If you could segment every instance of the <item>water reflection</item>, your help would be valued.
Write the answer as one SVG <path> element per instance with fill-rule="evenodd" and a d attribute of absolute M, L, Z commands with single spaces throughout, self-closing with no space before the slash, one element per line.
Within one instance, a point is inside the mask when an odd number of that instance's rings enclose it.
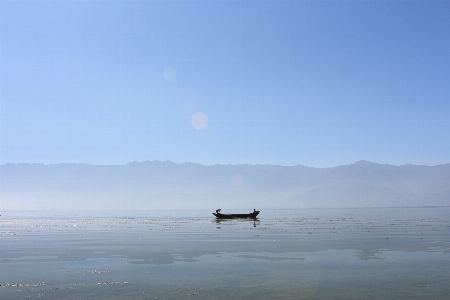
<path fill-rule="evenodd" d="M 217 230 L 223 228 L 220 226 L 225 225 L 235 225 L 233 226 L 239 225 L 243 225 L 252 224 L 256 229 L 257 225 L 260 225 L 260 220 L 257 218 L 250 218 L 246 219 L 214 219 L 213 221 L 216 225 Z"/>
<path fill-rule="evenodd" d="M 222 292 L 225 299 L 238 298 L 282 299 L 320 299 L 319 294 L 325 299 L 361 299 L 368 298 L 387 299 L 414 298 L 415 293 L 422 293 L 424 299 L 447 299 L 450 292 L 448 266 L 450 262 L 450 226 L 448 209 L 418 211 L 406 210 L 305 210 L 292 212 L 284 211 L 269 212 L 259 219 L 211 219 L 209 211 L 195 214 L 191 218 L 177 217 L 186 213 L 174 213 L 170 216 L 94 217 L 67 218 L 61 217 L 0 218 L 0 269 L 0 280 L 2 299 L 35 298 L 44 293 L 47 299 L 71 299 L 67 293 L 72 292 L 74 300 L 91 291 L 92 298 L 124 299 L 126 292 L 136 292 L 127 297 L 131 299 L 141 299 L 145 293 L 153 292 L 144 298 L 185 298 L 194 291 L 198 299 L 212 299 Z M 31 286 L 45 281 L 45 286 Z M 134 289 L 125 289 L 129 282 Z M 29 291 L 22 289 L 26 284 Z M 234 291 L 230 295 L 230 285 Z"/>
<path fill-rule="evenodd" d="M 153 218 L 143 217 L 65 218 L 60 216 L 41 218 L 5 218 L 0 221 L 0 236 L 2 247 L 0 255 L 0 263 L 14 264 L 20 262 L 28 263 L 74 261 L 102 258 L 127 258 L 132 264 L 172 264 L 176 262 L 193 262 L 205 255 L 216 255 L 222 253 L 252 252 L 258 253 L 262 248 L 271 253 L 306 253 L 334 250 L 353 250 L 352 256 L 362 261 L 370 261 L 382 258 L 381 254 L 387 251 L 450 253 L 450 223 L 446 214 L 449 210 L 441 209 L 423 211 L 401 210 L 361 210 L 324 210 L 314 213 L 305 210 L 296 212 L 295 216 L 302 215 L 306 217 L 285 217 L 289 212 L 277 211 L 278 215 L 259 219 L 212 219 L 208 217 L 183 218 L 177 217 L 159 217 Z M 34 253 L 28 250 L 32 245 Z"/>

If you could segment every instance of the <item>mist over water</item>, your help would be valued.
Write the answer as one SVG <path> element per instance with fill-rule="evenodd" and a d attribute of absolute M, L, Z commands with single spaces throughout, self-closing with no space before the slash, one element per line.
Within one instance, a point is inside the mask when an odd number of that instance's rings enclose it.
<path fill-rule="evenodd" d="M 260 165 L 213 165 L 209 166 L 193 163 L 178 164 L 168 161 L 145 161 L 119 165 L 60 164 L 53 165 L 33 164 L 9 164 L 0 166 L 0 193 L 2 210 L 71 210 L 88 209 L 100 211 L 109 210 L 197 209 L 238 208 L 246 209 L 315 208 L 435 206 L 447 206 L 450 194 L 450 164 L 430 167 L 409 165 L 401 166 L 385 165 L 363 161 L 351 165 L 332 168 L 312 168 L 299 165 L 295 166 Z"/>
<path fill-rule="evenodd" d="M 449 208 L 381 208 L 377 209 L 330 209 L 262 210 L 258 220 L 216 220 L 208 210 L 174 211 L 119 211 L 63 213 L 35 212 L 3 212 L 0 221 L 0 299 L 40 298 L 49 299 L 190 299 L 247 299 L 251 298 L 272 299 L 357 299 L 367 298 L 382 299 L 447 299 L 449 293 L 450 231 Z"/>

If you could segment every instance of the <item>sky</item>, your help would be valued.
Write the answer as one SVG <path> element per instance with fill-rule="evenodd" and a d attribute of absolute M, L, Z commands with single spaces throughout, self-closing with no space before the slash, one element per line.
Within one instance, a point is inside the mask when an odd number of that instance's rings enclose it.
<path fill-rule="evenodd" d="M 304 165 L 314 167 L 332 167 L 366 160 L 378 163 L 398 165 L 408 164 L 431 165 L 450 163 L 450 12 L 450 1 L 382 1 L 208 1 L 42 1 L 0 0 L 0 163 L 82 163 L 108 165 L 150 160 L 199 163 L 204 165 L 223 164 L 249 164 Z"/>

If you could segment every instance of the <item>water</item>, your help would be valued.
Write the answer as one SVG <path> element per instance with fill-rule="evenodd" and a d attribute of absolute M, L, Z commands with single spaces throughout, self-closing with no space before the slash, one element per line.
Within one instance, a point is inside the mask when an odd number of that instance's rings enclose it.
<path fill-rule="evenodd" d="M 236 220 L 216 221 L 209 211 L 148 211 L 59 213 L 3 212 L 0 221 L 0 299 L 222 299 L 447 299 L 450 292 L 450 208 L 395 208 L 389 209 L 346 209 L 262 210 L 258 220 Z"/>

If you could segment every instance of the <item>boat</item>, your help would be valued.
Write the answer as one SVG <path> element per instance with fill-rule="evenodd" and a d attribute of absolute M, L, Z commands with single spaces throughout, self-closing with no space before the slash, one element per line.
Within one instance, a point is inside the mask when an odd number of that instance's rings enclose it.
<path fill-rule="evenodd" d="M 251 218 L 255 219 L 258 215 L 261 212 L 255 210 L 251 213 L 247 214 L 224 214 L 220 213 L 221 209 L 217 209 L 216 212 L 217 213 L 212 213 L 216 218 L 221 219 L 228 219 L 247 218 Z"/>

